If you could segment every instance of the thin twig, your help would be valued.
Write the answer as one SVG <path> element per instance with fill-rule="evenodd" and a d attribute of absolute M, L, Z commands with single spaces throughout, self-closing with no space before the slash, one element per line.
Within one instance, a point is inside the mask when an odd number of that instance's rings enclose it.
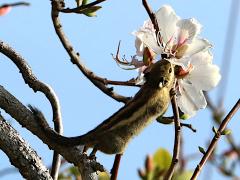
<path fill-rule="evenodd" d="M 221 123 L 218 119 L 218 118 L 224 114 L 223 109 L 222 110 L 220 106 L 220 108 L 215 106 L 211 100 L 207 93 L 204 93 L 205 96 L 207 101 L 208 106 L 210 109 L 214 117 L 214 122 L 218 124 L 219 126 Z M 230 134 L 226 135 L 226 138 L 229 144 L 233 150 L 236 150 L 234 151 L 238 154 L 238 158 L 240 161 L 240 149 L 238 145 L 236 145 L 236 144 L 232 135 L 233 134 Z M 219 116 L 219 117 L 215 117 L 218 116 Z"/>
<path fill-rule="evenodd" d="M 170 124 L 174 123 L 174 117 L 172 116 L 170 117 L 162 117 L 158 119 L 157 118 L 157 122 L 161 123 L 162 124 Z M 194 132 L 198 131 L 191 125 L 193 124 L 189 124 L 180 122 L 180 126 L 183 127 L 184 127 L 188 128 Z"/>
<path fill-rule="evenodd" d="M 127 81 L 120 81 L 106 80 L 106 84 L 117 85 L 126 86 L 137 87 L 141 87 L 141 85 L 136 84 L 135 79 L 131 79 Z"/>
<path fill-rule="evenodd" d="M 23 6 L 30 6 L 30 3 L 26 2 L 18 2 L 14 3 L 9 3 L 1 5 L 0 8 L 6 7 L 10 7 Z"/>
<path fill-rule="evenodd" d="M 116 100 L 120 102 L 124 102 L 125 103 L 129 101 L 131 99 L 128 97 L 123 96 L 116 94 L 117 93 L 113 92 L 113 88 L 109 88 L 104 84 L 108 81 L 104 78 L 102 78 L 96 75 L 85 66 L 83 64 L 81 61 L 79 54 L 74 51 L 73 47 L 70 42 L 67 38 L 65 34 L 62 29 L 62 26 L 60 22 L 59 15 L 59 11 L 64 8 L 62 1 L 58 1 L 54 0 L 52 2 L 52 19 L 55 30 L 63 46 L 69 55 L 71 59 L 71 62 L 76 65 L 83 74 L 97 87 L 104 93 Z"/>
<path fill-rule="evenodd" d="M 178 108 L 176 100 L 176 96 L 175 93 L 172 97 L 171 101 L 174 117 L 175 135 L 174 144 L 173 155 L 170 167 L 167 172 L 164 178 L 164 180 L 170 180 L 172 177 L 176 166 L 179 160 L 180 148 L 181 132 L 181 128 L 180 124 Z M 173 88 L 171 92 L 171 95 L 175 90 L 175 88 Z"/>
<path fill-rule="evenodd" d="M 63 128 L 59 101 L 57 96 L 52 88 L 48 85 L 38 80 L 36 76 L 33 73 L 30 67 L 22 56 L 19 54 L 8 45 L 0 40 L 0 52 L 1 52 L 9 58 L 19 69 L 26 84 L 28 84 L 30 88 L 31 88 L 35 91 L 33 92 L 39 91 L 43 93 L 46 96 L 50 103 L 52 108 L 53 116 L 54 127 L 55 131 L 62 135 L 63 131 Z M 60 157 L 61 156 L 56 153 L 54 153 L 53 159 L 53 172 L 57 172 L 53 175 L 53 180 L 54 178 L 58 172 L 60 165 Z"/>
<path fill-rule="evenodd" d="M 206 152 L 202 158 L 200 162 L 197 166 L 191 178 L 191 180 L 195 180 L 198 176 L 204 165 L 207 161 L 212 153 L 217 143 L 220 138 L 220 137 L 225 129 L 228 123 L 231 119 L 235 113 L 236 113 L 240 106 L 240 100 L 239 98 L 237 102 L 228 114 L 224 119 L 220 125 L 218 130 L 215 134 Z"/>
<path fill-rule="evenodd" d="M 180 124 L 181 127 L 186 127 L 193 131 L 194 133 L 198 131 L 191 125 L 193 124 L 181 123 Z"/>
<path fill-rule="evenodd" d="M 76 53 L 73 48 L 73 47 L 70 42 L 67 38 L 63 30 L 62 31 L 62 26 L 60 22 L 59 15 L 59 11 L 61 11 L 64 7 L 64 3 L 61 1 L 57 1 L 53 0 L 52 3 L 52 19 L 55 30 L 63 46 L 69 55 L 73 64 L 77 65 L 77 66 L 82 73 L 97 87 L 103 92 L 117 101 L 127 103 L 130 99 L 130 98 L 119 95 L 113 92 L 113 89 L 111 88 L 106 87 L 106 83 L 108 83 L 108 81 L 106 78 L 102 78 L 98 76 L 97 76 L 91 71 L 85 67 L 81 61 L 79 53 Z"/>
<path fill-rule="evenodd" d="M 120 163 L 122 155 L 123 154 L 116 154 L 115 157 L 113 166 L 111 172 L 111 176 L 110 180 L 117 180 L 117 177 Z"/>
<path fill-rule="evenodd" d="M 61 9 L 61 12 L 66 13 L 78 13 L 83 11 L 87 9 L 103 2 L 107 0 L 97 0 L 88 4 L 79 6 L 80 7 L 69 9 L 71 8 Z"/>
<path fill-rule="evenodd" d="M 156 30 L 155 33 L 157 38 L 159 38 L 159 41 L 156 41 L 160 43 L 159 45 L 163 47 L 163 43 L 161 39 L 160 29 L 158 25 L 157 19 L 155 13 L 154 14 L 151 8 L 148 4 L 147 0 L 142 0 L 142 3 L 148 14 L 150 18 L 155 30 Z"/>

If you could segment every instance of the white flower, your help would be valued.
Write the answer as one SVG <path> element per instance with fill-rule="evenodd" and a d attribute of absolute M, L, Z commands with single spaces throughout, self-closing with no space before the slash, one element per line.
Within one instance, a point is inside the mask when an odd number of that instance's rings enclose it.
<path fill-rule="evenodd" d="M 198 37 L 202 26 L 193 18 L 189 19 L 182 19 L 176 15 L 173 9 L 166 4 L 155 13 L 160 31 L 157 35 L 153 26 L 150 20 L 144 22 L 143 27 L 133 33 L 136 37 L 135 43 L 136 51 L 136 56 L 143 57 L 143 63 L 145 66 L 144 61 L 146 53 L 144 53 L 146 48 L 155 53 L 156 54 L 149 57 L 153 59 L 159 55 L 166 54 L 169 61 L 177 66 L 179 72 L 176 72 L 177 82 L 177 102 L 180 109 L 186 114 L 192 116 L 200 109 L 205 108 L 207 104 L 203 92 L 211 89 L 217 85 L 221 78 L 218 67 L 212 64 L 212 56 L 209 51 L 211 44 L 206 40 Z M 141 69 L 147 69 L 134 66 L 139 69 L 138 83 L 140 84 L 144 83 L 144 71 Z M 155 63 L 154 59 L 150 62 Z"/>
<path fill-rule="evenodd" d="M 188 19 L 180 19 L 176 14 L 174 10 L 168 5 L 165 5 L 157 11 L 155 15 L 156 15 L 157 20 L 160 31 L 158 36 L 156 36 L 155 30 L 150 20 L 144 22 L 143 26 L 138 31 L 132 32 L 136 37 L 135 43 L 136 49 L 136 55 L 142 56 L 143 51 L 144 47 L 147 47 L 157 54 L 163 54 L 163 53 L 167 54 L 171 63 L 182 66 L 185 69 L 187 69 L 189 65 L 190 57 L 195 54 L 201 51 L 206 50 L 211 47 L 211 44 L 206 40 L 198 37 L 201 29 L 201 25 L 194 18 Z M 162 47 L 159 46 L 161 43 Z"/>
<path fill-rule="evenodd" d="M 183 78 L 179 78 L 177 82 L 177 91 L 178 89 L 177 98 L 177 103 L 179 107 L 182 111 L 190 116 L 193 116 L 198 110 L 206 107 L 207 103 L 204 96 L 203 91 L 207 91 L 211 89 L 216 86 L 219 82 L 221 78 L 221 75 L 220 75 L 218 66 L 212 64 L 212 62 L 213 56 L 207 51 L 203 52 L 200 52 L 192 56 L 190 63 L 191 63 L 191 67 L 190 69 Z"/>

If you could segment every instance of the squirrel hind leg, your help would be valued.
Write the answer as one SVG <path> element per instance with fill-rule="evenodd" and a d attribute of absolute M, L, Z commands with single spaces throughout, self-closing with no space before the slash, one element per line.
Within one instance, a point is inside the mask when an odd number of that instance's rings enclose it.
<path fill-rule="evenodd" d="M 92 159 L 96 160 L 96 153 L 98 150 L 98 149 L 94 147 L 92 151 L 89 156 L 90 159 Z M 84 148 L 85 150 L 86 145 Z"/>

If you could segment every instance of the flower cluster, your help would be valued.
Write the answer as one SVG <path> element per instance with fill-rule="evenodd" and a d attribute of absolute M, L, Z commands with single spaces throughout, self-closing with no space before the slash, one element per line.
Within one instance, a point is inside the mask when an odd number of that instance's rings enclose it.
<path fill-rule="evenodd" d="M 177 80 L 176 86 L 177 94 L 177 103 L 182 112 L 192 117 L 198 110 L 206 107 L 207 103 L 203 93 L 203 91 L 208 91 L 217 85 L 221 78 L 218 66 L 212 64 L 213 57 L 209 51 L 212 45 L 205 39 L 199 37 L 201 26 L 195 18 L 187 19 L 182 19 L 176 15 L 173 9 L 169 6 L 165 5 L 156 12 L 155 16 L 156 16 L 158 25 L 160 30 L 157 34 L 150 20 L 145 21 L 142 27 L 138 31 L 132 32 L 136 37 L 135 43 L 136 53 L 130 65 L 134 65 L 139 71 L 138 83 L 144 83 L 144 72 L 149 65 L 155 62 L 159 56 L 164 57 L 170 62 L 175 65 L 176 71 L 175 75 Z M 140 56 L 141 60 L 137 60 Z"/>

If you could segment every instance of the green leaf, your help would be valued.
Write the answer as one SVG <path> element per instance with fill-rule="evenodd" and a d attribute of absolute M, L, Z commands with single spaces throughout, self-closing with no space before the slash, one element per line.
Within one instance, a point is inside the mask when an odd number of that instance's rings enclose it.
<path fill-rule="evenodd" d="M 159 149 L 155 152 L 153 156 L 153 160 L 155 168 L 157 168 L 161 171 L 162 170 L 166 170 L 170 167 L 171 161 L 172 158 L 170 154 L 166 149 L 161 148 Z"/>
<path fill-rule="evenodd" d="M 203 154 L 205 154 L 206 153 L 203 147 L 199 146 L 198 147 L 199 151 Z"/>
<path fill-rule="evenodd" d="M 231 130 L 227 129 L 226 129 L 222 131 L 221 135 L 227 135 L 231 134 Z"/>
<path fill-rule="evenodd" d="M 83 14 L 89 17 L 95 17 L 96 16 L 96 12 L 103 7 L 100 6 L 95 6 L 88 8 L 80 12 Z"/>
<path fill-rule="evenodd" d="M 185 171 L 180 173 L 175 173 L 172 179 L 173 180 L 190 180 L 192 176 L 193 172 L 189 171 Z"/>
<path fill-rule="evenodd" d="M 108 173 L 104 172 L 100 172 L 99 174 L 98 172 L 98 180 L 110 180 L 110 177 Z"/>
<path fill-rule="evenodd" d="M 185 120 L 189 119 L 190 118 L 189 114 L 181 114 L 180 117 L 180 119 Z"/>

